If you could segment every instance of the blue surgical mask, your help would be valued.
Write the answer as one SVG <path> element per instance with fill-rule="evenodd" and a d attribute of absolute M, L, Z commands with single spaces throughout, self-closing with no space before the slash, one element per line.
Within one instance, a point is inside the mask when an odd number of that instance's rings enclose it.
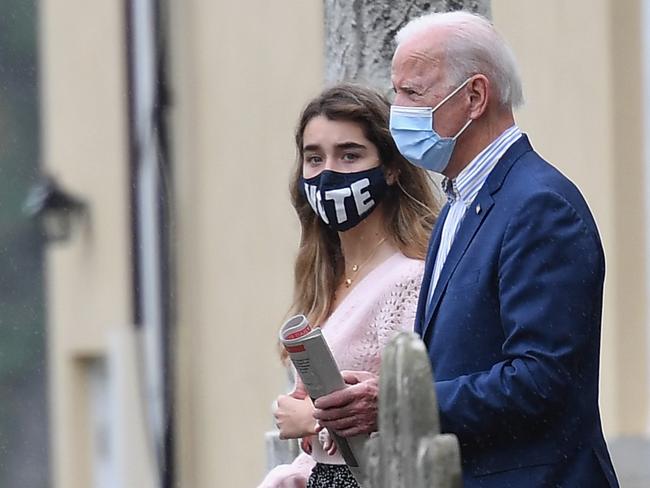
<path fill-rule="evenodd" d="M 382 200 L 388 189 L 382 166 L 381 165 L 364 171 L 348 173 L 325 170 L 316 176 L 308 179 L 302 178 L 301 185 L 304 194 L 314 211 L 328 227 L 336 231 L 343 232 L 355 226 L 368 216 Z"/>
<path fill-rule="evenodd" d="M 419 107 L 391 106 L 390 119 L 390 131 L 400 153 L 413 164 L 427 170 L 442 173 L 448 165 L 457 139 L 467 128 L 471 124 L 472 118 L 467 122 L 454 137 L 441 137 L 433 128 L 433 113 L 471 81 L 471 76 L 434 107 Z"/>

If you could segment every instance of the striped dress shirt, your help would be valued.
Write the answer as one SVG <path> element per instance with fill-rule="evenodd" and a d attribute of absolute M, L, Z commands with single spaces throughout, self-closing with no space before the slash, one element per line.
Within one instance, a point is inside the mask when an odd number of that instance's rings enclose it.
<path fill-rule="evenodd" d="M 516 124 L 507 129 L 496 139 L 475 157 L 460 173 L 455 179 L 444 178 L 442 182 L 442 188 L 448 198 L 449 210 L 443 226 L 441 238 L 428 291 L 427 312 L 446 259 L 467 209 L 473 202 L 494 167 L 507 150 L 523 134 Z"/>

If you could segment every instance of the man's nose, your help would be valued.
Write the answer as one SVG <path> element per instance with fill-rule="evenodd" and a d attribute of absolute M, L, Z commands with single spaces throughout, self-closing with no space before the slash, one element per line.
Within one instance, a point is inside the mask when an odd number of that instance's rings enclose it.
<path fill-rule="evenodd" d="M 401 106 L 405 106 L 404 103 L 404 96 L 398 93 L 397 95 L 396 93 L 393 99 L 393 105 Z"/>

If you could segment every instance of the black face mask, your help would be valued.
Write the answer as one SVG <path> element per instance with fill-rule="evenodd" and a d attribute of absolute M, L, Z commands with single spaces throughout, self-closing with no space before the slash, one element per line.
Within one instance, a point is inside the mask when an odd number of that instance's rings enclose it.
<path fill-rule="evenodd" d="M 314 211 L 328 227 L 336 231 L 345 231 L 355 226 L 370 214 L 386 194 L 388 187 L 382 167 L 378 166 L 369 170 L 352 173 L 342 173 L 329 170 L 325 170 L 315 177 L 307 179 L 302 178 L 302 190 Z"/>

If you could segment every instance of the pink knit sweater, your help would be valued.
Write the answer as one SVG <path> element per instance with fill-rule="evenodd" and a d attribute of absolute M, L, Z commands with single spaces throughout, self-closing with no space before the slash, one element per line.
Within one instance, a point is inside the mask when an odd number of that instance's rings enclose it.
<path fill-rule="evenodd" d="M 366 275 L 350 292 L 329 317 L 321 326 L 326 339 L 340 370 L 355 370 L 379 373 L 381 350 L 397 332 L 404 330 L 412 330 L 424 265 L 423 261 L 407 258 L 398 251 Z M 340 464 L 345 463 L 339 453 L 330 456 L 324 451 L 316 435 L 312 439 L 312 455 L 302 454 L 297 457 L 292 464 L 276 466 L 257 488 L 304 488 L 307 480 L 315 463 Z"/>

